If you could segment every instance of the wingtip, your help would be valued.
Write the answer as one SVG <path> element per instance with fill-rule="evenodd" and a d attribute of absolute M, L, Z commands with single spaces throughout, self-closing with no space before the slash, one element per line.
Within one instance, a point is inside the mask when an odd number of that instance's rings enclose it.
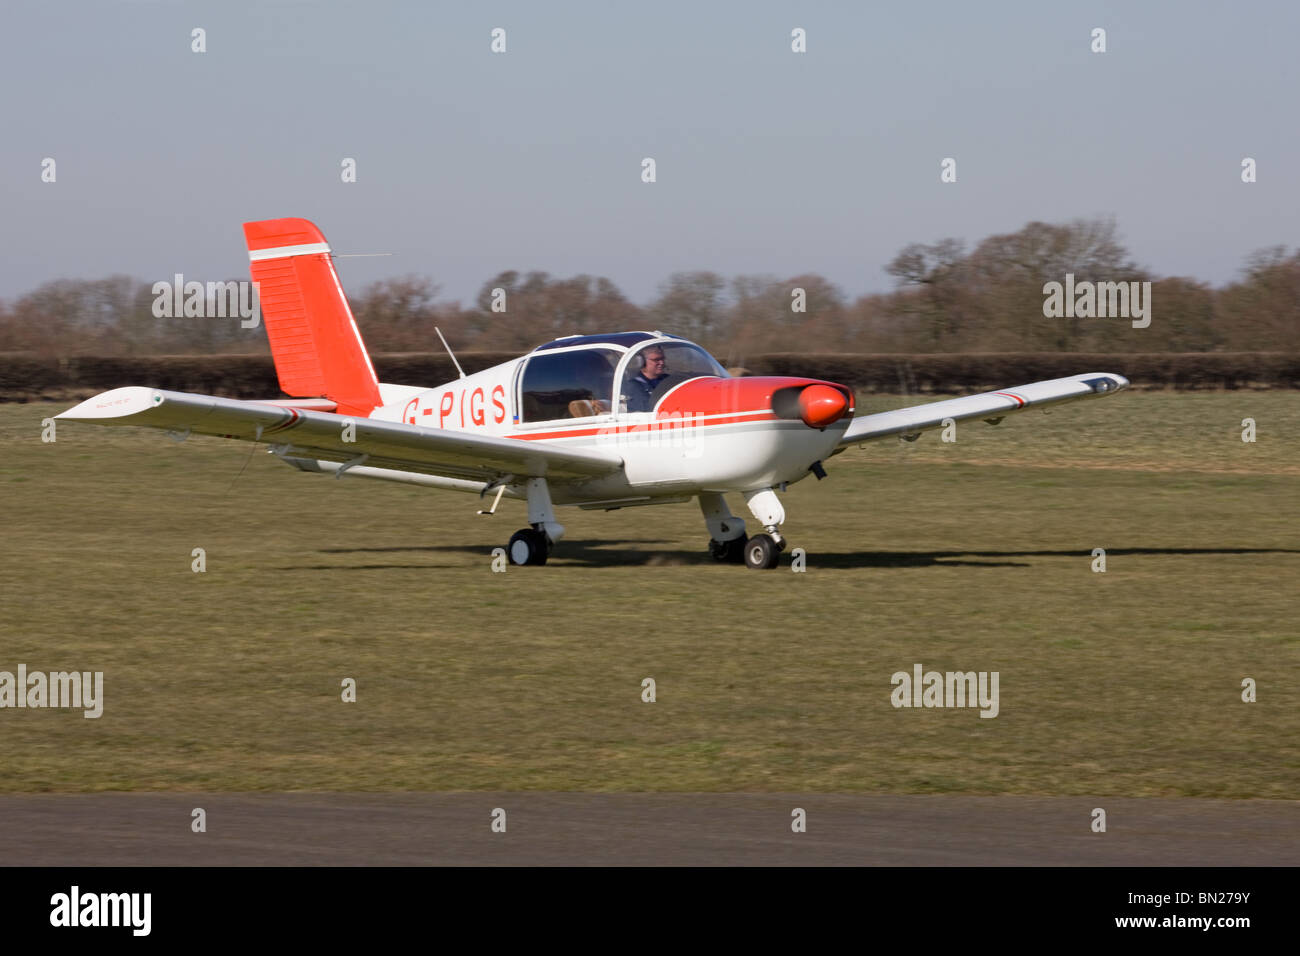
<path fill-rule="evenodd" d="M 56 419 L 87 421 L 120 418 L 138 413 L 163 403 L 163 394 L 159 390 L 138 386 L 126 386 L 98 394 L 55 416 Z"/>

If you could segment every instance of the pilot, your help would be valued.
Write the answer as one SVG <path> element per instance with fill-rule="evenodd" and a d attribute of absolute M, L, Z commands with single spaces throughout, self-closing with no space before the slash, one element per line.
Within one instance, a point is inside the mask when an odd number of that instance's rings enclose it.
<path fill-rule="evenodd" d="M 636 375 L 626 380 L 625 385 L 628 412 L 647 412 L 653 410 L 652 394 L 668 372 L 664 351 L 658 346 L 652 346 L 639 353 L 640 370 Z"/>

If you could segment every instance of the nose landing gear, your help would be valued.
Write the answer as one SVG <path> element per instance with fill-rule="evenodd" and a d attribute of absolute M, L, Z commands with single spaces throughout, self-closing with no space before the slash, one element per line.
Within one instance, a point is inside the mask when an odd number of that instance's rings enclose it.
<path fill-rule="evenodd" d="M 753 569 L 771 569 L 777 567 L 780 554 L 786 547 L 786 542 L 779 529 L 785 518 L 785 513 L 774 488 L 767 488 L 745 493 L 745 499 L 753 515 L 765 528 L 765 533 L 751 537 L 745 547 L 744 556 L 746 565 Z"/>
<path fill-rule="evenodd" d="M 771 569 L 777 567 L 780 553 L 784 548 L 784 538 L 779 542 L 770 535 L 763 533 L 750 538 L 744 548 L 744 562 L 751 569 Z"/>

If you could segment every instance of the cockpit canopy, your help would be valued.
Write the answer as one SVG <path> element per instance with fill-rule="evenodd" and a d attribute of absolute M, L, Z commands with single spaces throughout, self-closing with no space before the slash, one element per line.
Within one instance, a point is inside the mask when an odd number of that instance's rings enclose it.
<path fill-rule="evenodd" d="M 536 354 L 529 357 L 522 379 L 522 414 L 525 422 L 584 417 L 606 413 L 612 408 L 613 383 L 616 367 L 623 353 L 609 348 L 589 347 L 574 350 Z"/>
<path fill-rule="evenodd" d="M 727 377 L 727 371 L 701 347 L 673 336 L 640 332 L 560 339 L 537 348 L 527 359 L 520 386 L 522 422 L 535 422 L 650 411 L 675 385 L 700 376 Z"/>

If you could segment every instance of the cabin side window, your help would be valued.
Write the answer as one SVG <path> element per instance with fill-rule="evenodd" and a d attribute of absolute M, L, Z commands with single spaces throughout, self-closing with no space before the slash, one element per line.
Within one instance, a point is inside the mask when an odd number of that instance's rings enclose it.
<path fill-rule="evenodd" d="M 569 352 L 535 354 L 529 358 L 522 378 L 522 419 L 526 422 L 589 417 L 608 413 L 612 406 L 614 370 L 621 353 L 608 349 L 586 349 Z"/>

